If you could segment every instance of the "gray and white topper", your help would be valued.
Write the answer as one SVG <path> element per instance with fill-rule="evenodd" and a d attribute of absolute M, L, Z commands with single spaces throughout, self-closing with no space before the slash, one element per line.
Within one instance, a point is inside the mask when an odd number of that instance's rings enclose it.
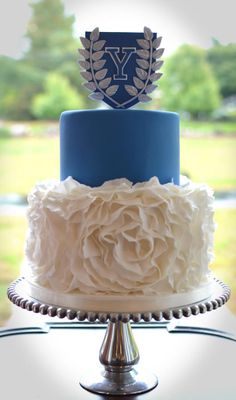
<path fill-rule="evenodd" d="M 83 59 L 78 61 L 83 70 L 81 73 L 82 77 L 87 81 L 84 85 L 91 93 L 88 97 L 94 100 L 102 100 L 113 108 L 124 109 L 129 108 L 139 102 L 149 102 L 152 98 L 148 95 L 153 92 L 158 86 L 153 83 L 161 78 L 162 73 L 158 72 L 164 62 L 160 59 L 164 51 L 160 46 L 162 37 L 159 37 L 148 28 L 144 27 L 144 33 L 104 32 L 99 32 L 99 28 L 95 28 L 92 32 L 86 32 L 85 37 L 81 37 L 81 42 L 84 48 L 78 50 Z"/>

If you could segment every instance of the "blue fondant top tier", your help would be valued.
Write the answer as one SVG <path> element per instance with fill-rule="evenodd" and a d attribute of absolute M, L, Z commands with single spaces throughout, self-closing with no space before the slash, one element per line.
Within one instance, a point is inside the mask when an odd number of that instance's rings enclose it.
<path fill-rule="evenodd" d="M 179 119 L 178 114 L 169 112 L 138 110 L 83 110 L 81 111 L 67 111 L 62 113 L 60 120 L 60 155 L 61 181 L 70 176 L 81 183 L 91 186 L 98 186 L 111 179 L 126 178 L 135 183 L 149 180 L 152 176 L 157 176 L 162 184 L 169 182 L 179 184 Z"/>

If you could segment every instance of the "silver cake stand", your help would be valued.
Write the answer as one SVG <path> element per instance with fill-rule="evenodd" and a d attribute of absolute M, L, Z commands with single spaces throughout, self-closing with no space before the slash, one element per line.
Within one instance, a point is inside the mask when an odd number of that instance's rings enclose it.
<path fill-rule="evenodd" d="M 135 367 L 138 363 L 139 359 L 139 352 L 133 336 L 130 321 L 137 323 L 141 321 L 149 322 L 152 320 L 159 322 L 163 319 L 168 320 L 174 318 L 178 319 L 211 311 L 220 307 L 227 302 L 230 296 L 230 290 L 228 286 L 216 279 L 214 281 L 214 293 L 208 298 L 196 303 L 154 312 L 136 313 L 109 313 L 96 311 L 90 312 L 83 310 L 67 309 L 61 305 L 45 304 L 27 295 L 26 284 L 26 280 L 22 277 L 13 282 L 8 289 L 8 297 L 12 303 L 24 309 L 52 317 L 67 318 L 70 320 L 77 319 L 81 321 L 87 320 L 91 322 L 99 321 L 103 323 L 108 322 L 106 331 L 99 355 L 99 360 L 104 367 L 101 372 L 97 372 L 96 376 L 86 377 L 80 382 L 81 386 L 89 391 L 99 394 L 108 395 L 117 395 L 124 396 L 144 393 L 155 388 L 158 384 L 158 380 L 156 376 L 152 374 Z"/>

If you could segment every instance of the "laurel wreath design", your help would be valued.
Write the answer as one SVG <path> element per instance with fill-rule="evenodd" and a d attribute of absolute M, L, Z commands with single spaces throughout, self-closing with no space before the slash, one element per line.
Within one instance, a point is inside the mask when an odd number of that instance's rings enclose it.
<path fill-rule="evenodd" d="M 163 60 L 160 59 L 165 49 L 160 48 L 162 37 L 153 38 L 153 34 L 150 28 L 144 27 L 144 39 L 136 39 L 140 49 L 137 50 L 138 59 L 136 60 L 137 66 L 135 70 L 137 75 L 133 77 L 133 85 L 124 85 L 125 89 L 131 98 L 121 104 L 116 101 L 113 97 L 119 88 L 119 85 L 110 85 L 112 78 L 107 76 L 108 69 L 104 68 L 106 61 L 103 57 L 105 53 L 104 47 L 106 42 L 105 40 L 99 40 L 100 33 L 99 28 L 95 28 L 90 34 L 90 38 L 80 37 L 81 42 L 84 48 L 79 50 L 80 55 L 83 57 L 83 60 L 79 60 L 79 64 L 82 68 L 81 75 L 87 82 L 83 84 L 88 90 L 92 92 L 89 96 L 90 99 L 95 100 L 103 100 L 105 96 L 113 103 L 116 108 L 123 108 L 136 99 L 140 102 L 148 102 L 153 99 L 147 95 L 154 91 L 158 87 L 153 83 L 160 79 L 163 73 L 157 72 L 163 64 Z"/>
<path fill-rule="evenodd" d="M 100 33 L 99 32 L 99 28 L 95 28 L 90 35 L 90 41 L 88 38 L 82 37 L 80 39 L 84 49 L 79 49 L 79 52 L 82 56 L 84 60 L 79 61 L 80 66 L 84 69 L 81 73 L 82 77 L 87 81 L 84 85 L 88 90 L 92 92 L 89 96 L 90 99 L 95 100 L 103 100 L 105 96 L 111 100 L 117 107 L 120 104 L 111 98 L 117 91 L 120 85 L 115 85 L 109 86 L 113 78 L 107 76 L 108 69 L 104 68 L 106 61 L 103 57 L 105 52 L 103 49 L 106 42 L 105 40 L 99 40 Z"/>
<path fill-rule="evenodd" d="M 132 97 L 132 102 L 136 98 L 138 98 L 139 102 L 148 102 L 152 100 L 148 95 L 154 91 L 158 87 L 152 83 L 161 78 L 162 74 L 163 73 L 157 72 L 163 64 L 163 60 L 158 60 L 163 54 L 164 50 L 163 48 L 159 48 L 161 43 L 162 37 L 158 37 L 153 40 L 153 34 L 150 28 L 144 27 L 144 39 L 137 39 L 137 42 L 141 49 L 137 50 L 137 54 L 140 58 L 136 60 L 138 67 L 136 67 L 136 74 L 138 75 L 133 77 L 134 86 L 129 85 L 125 85 L 125 89 Z M 126 105 L 128 101 L 122 104 Z"/>

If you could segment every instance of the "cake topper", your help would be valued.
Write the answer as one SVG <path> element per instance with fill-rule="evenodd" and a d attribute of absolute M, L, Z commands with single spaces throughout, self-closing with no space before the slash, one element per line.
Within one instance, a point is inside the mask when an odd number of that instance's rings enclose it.
<path fill-rule="evenodd" d="M 80 55 L 84 58 L 78 62 L 83 69 L 81 73 L 82 77 L 87 81 L 84 85 L 91 93 L 88 98 L 95 100 L 102 100 L 113 108 L 123 109 L 128 108 L 139 102 L 148 102 L 152 99 L 148 95 L 154 91 L 158 86 L 153 83 L 161 78 L 162 73 L 158 72 L 164 62 L 160 58 L 165 50 L 160 47 L 162 37 L 159 37 L 148 28 L 144 27 L 144 33 L 127 33 L 99 32 L 99 28 L 95 28 L 92 32 L 86 32 L 85 37 L 81 37 L 81 42 L 84 48 L 79 50 Z"/>

